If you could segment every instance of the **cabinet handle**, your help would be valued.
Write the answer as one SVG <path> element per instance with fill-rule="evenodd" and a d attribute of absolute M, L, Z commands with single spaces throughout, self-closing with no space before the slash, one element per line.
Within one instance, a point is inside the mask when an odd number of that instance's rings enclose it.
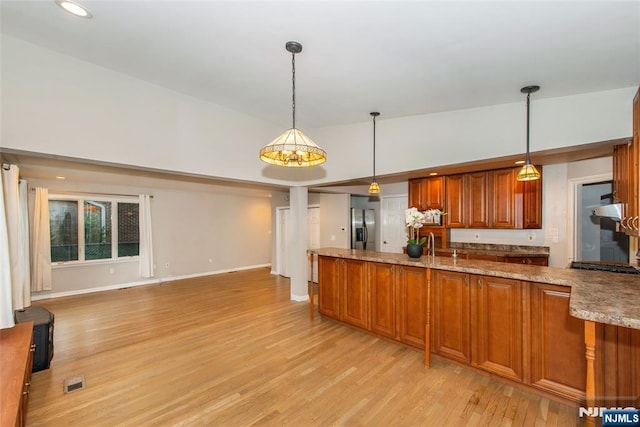
<path fill-rule="evenodd" d="M 481 288 L 482 288 L 482 283 L 483 285 L 482 281 L 483 282 L 481 278 L 480 277 L 477 281 L 478 283 L 478 287 Z"/>
<path fill-rule="evenodd" d="M 467 275 L 465 275 L 465 279 L 464 280 L 465 286 L 468 286 L 469 284 L 469 276 Z"/>

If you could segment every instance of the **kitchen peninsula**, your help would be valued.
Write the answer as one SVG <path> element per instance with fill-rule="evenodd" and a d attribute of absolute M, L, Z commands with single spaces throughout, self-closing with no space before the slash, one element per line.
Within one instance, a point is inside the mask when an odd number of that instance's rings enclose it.
<path fill-rule="evenodd" d="M 640 278 L 636 275 L 620 274 L 445 257 L 410 259 L 408 255 L 334 248 L 322 248 L 308 251 L 318 255 L 318 310 L 323 315 L 362 329 L 373 334 L 424 350 L 425 363 L 428 367 L 432 353 L 559 400 L 591 405 L 595 396 L 607 396 L 606 406 L 625 405 L 640 406 L 640 292 Z M 588 342 L 590 329 L 594 331 L 594 341 Z M 314 295 L 310 293 L 312 313 Z"/>

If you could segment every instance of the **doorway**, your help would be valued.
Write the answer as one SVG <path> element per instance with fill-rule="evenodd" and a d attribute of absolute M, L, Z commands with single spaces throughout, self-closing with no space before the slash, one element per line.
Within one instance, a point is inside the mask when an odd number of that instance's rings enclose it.
<path fill-rule="evenodd" d="M 609 218 L 601 218 L 593 215 L 593 209 L 598 206 L 613 203 L 612 180 L 600 181 L 580 184 L 577 190 L 576 205 L 577 214 L 576 223 L 576 238 L 575 259 L 579 261 L 595 261 L 629 263 L 629 236 L 616 231 L 616 222 Z"/>
<path fill-rule="evenodd" d="M 381 228 L 380 251 L 385 252 L 402 253 L 407 241 L 407 231 L 405 221 L 405 214 L 408 204 L 408 199 L 406 195 L 404 196 L 396 196 L 382 197 L 381 202 Z"/>
<path fill-rule="evenodd" d="M 290 278 L 289 261 L 288 263 L 291 241 L 294 237 L 290 231 L 290 207 L 276 208 L 276 247 L 275 268 L 271 270 L 273 274 L 277 274 L 285 277 Z M 314 249 L 320 247 L 320 206 L 309 206 L 307 213 L 307 234 L 308 238 L 307 245 L 307 249 Z M 314 263 L 313 280 L 317 282 L 317 263 Z"/>

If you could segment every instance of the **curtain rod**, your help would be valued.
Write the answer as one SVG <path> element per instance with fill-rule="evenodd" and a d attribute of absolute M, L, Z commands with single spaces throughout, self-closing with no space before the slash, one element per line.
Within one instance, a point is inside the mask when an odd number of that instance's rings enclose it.
<path fill-rule="evenodd" d="M 101 193 L 97 192 L 85 192 L 69 191 L 65 191 L 49 190 L 50 193 L 59 194 L 63 195 L 66 194 L 89 195 L 87 196 L 95 195 L 99 196 L 120 197 L 133 197 L 138 198 L 138 195 L 126 194 Z M 31 191 L 35 191 L 35 188 L 31 188 Z M 148 197 L 152 198 L 155 196 L 151 195 Z"/>

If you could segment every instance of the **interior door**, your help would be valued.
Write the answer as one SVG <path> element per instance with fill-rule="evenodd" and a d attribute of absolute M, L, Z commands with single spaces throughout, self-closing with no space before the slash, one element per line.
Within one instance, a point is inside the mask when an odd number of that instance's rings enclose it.
<path fill-rule="evenodd" d="M 406 246 L 407 237 L 407 233 L 405 221 L 405 211 L 408 205 L 408 199 L 406 195 L 404 196 L 396 196 L 382 197 L 381 202 L 381 233 L 380 252 L 402 253 L 403 247 Z"/>
<path fill-rule="evenodd" d="M 277 269 L 276 273 L 285 277 L 290 277 L 288 262 L 288 255 L 290 247 L 289 231 L 290 221 L 290 209 L 288 208 L 277 209 L 278 230 L 277 239 L 277 261 L 276 259 Z"/>

